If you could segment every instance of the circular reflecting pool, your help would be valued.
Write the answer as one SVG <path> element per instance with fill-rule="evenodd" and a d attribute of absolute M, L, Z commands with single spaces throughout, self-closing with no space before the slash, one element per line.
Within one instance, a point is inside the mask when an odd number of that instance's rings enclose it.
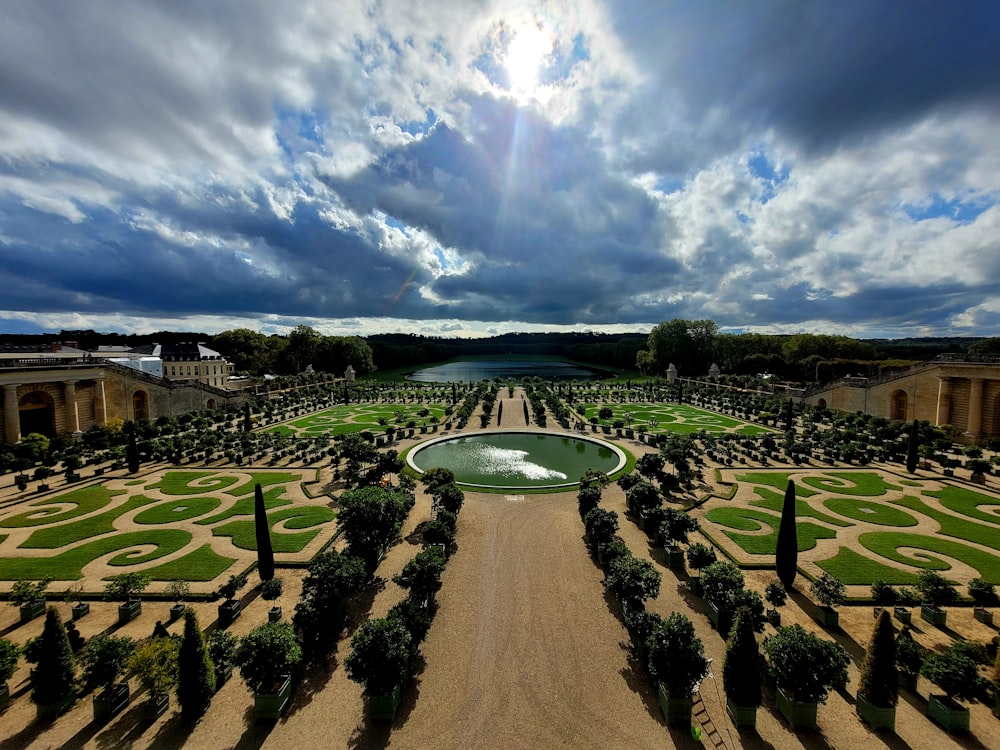
<path fill-rule="evenodd" d="M 407 463 L 420 473 L 436 467 L 452 470 L 458 483 L 489 489 L 506 490 L 567 487 L 575 485 L 586 470 L 592 468 L 609 474 L 623 467 L 626 461 L 624 453 L 614 445 L 594 438 L 568 435 L 560 433 L 510 431 L 473 433 L 435 439 L 417 447 L 408 454 Z"/>

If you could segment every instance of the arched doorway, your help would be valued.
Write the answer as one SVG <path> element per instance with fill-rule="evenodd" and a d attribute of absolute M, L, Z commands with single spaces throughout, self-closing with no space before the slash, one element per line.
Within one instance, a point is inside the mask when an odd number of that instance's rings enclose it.
<path fill-rule="evenodd" d="M 825 398 L 820 398 L 817 403 L 817 407 L 821 409 L 827 409 L 828 407 L 827 402 Z"/>
<path fill-rule="evenodd" d="M 133 419 L 149 419 L 148 398 L 146 391 L 138 390 L 133 394 L 132 403 Z"/>
<path fill-rule="evenodd" d="M 52 398 L 46 393 L 38 391 L 32 391 L 20 398 L 18 407 L 20 423 L 20 433 L 22 437 L 35 432 L 51 438 L 56 436 L 55 423 L 55 413 Z"/>
<path fill-rule="evenodd" d="M 908 397 L 906 392 L 902 390 L 897 390 L 891 395 L 890 415 L 890 419 L 904 421 L 907 419 L 907 413 Z"/>
<path fill-rule="evenodd" d="M 214 398 L 211 398 L 207 400 L 206 407 L 208 410 L 214 410 L 216 407 L 216 403 Z"/>

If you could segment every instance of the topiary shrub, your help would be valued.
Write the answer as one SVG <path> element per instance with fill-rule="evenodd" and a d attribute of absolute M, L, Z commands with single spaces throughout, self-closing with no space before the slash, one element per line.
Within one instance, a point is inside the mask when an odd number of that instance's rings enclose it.
<path fill-rule="evenodd" d="M 976 662 L 954 644 L 943 652 L 931 652 L 925 660 L 921 672 L 926 678 L 943 690 L 947 697 L 953 701 L 974 701 L 981 690 L 981 680 Z"/>
<path fill-rule="evenodd" d="M 302 652 L 291 625 L 283 621 L 277 621 L 257 626 L 240 640 L 235 655 L 235 662 L 246 685 L 254 694 L 269 694 L 277 691 L 283 681 L 295 668 L 301 660 Z"/>
<path fill-rule="evenodd" d="M 765 647 L 770 667 L 778 687 L 794 701 L 809 703 L 825 703 L 830 689 L 841 689 L 846 685 L 848 678 L 847 668 L 849 661 L 846 651 L 836 642 L 821 639 L 798 624 L 779 628 L 776 634 L 765 641 Z"/>
<path fill-rule="evenodd" d="M 189 607 L 184 612 L 184 629 L 178 656 L 178 680 L 177 695 L 183 715 L 190 718 L 201 716 L 207 709 L 216 690 L 216 668 L 210 656 L 194 610 Z M 230 638 L 235 649 L 235 637 L 221 629 L 215 633 L 223 633 Z"/>
<path fill-rule="evenodd" d="M 704 654 L 703 644 L 696 634 L 692 622 L 683 614 L 673 612 L 654 628 L 648 640 L 648 667 L 654 678 L 662 682 L 671 696 L 679 698 L 689 698 L 695 691 L 708 672 L 709 663 Z"/>
<path fill-rule="evenodd" d="M 925 603 L 936 608 L 954 604 L 959 598 L 955 585 L 948 581 L 935 571 L 931 570 L 924 570 L 919 575 L 915 587 Z"/>
<path fill-rule="evenodd" d="M 892 606 L 896 604 L 898 598 L 897 591 L 890 585 L 880 579 L 876 579 L 871 585 L 872 600 L 876 605 L 885 606 Z"/>
<path fill-rule="evenodd" d="M 918 644 L 913 638 L 909 626 L 902 629 L 896 638 L 896 660 L 898 672 L 904 685 L 913 691 L 916 686 L 916 682 L 922 668 L 925 656 L 925 649 Z"/>
<path fill-rule="evenodd" d="M 31 699 L 36 705 L 45 707 L 65 704 L 74 695 L 75 669 L 75 662 L 66 631 L 55 607 L 48 607 L 42 633 L 37 640 L 36 665 L 31 676 Z"/>
<path fill-rule="evenodd" d="M 654 598 L 659 595 L 661 575 L 649 561 L 639 559 L 630 554 L 624 554 L 615 558 L 608 566 L 608 574 L 604 580 L 605 587 L 614 594 L 624 609 L 639 609 L 646 599 Z"/>
<path fill-rule="evenodd" d="M 1000 600 L 997 595 L 994 585 L 987 582 L 981 578 L 972 579 L 968 584 L 968 591 L 975 604 L 982 607 L 997 606 Z"/>
<path fill-rule="evenodd" d="M 813 581 L 810 586 L 810 590 L 819 602 L 824 606 L 831 608 L 835 608 L 843 603 L 846 598 L 846 587 L 840 580 L 828 573 L 824 572 L 821 576 Z"/>
<path fill-rule="evenodd" d="M 858 693 L 866 698 L 872 705 L 882 708 L 894 707 L 898 700 L 898 690 L 899 678 L 897 666 L 897 652 L 895 633 L 888 610 L 883 610 L 880 614 L 873 631 L 862 667 Z"/>
<path fill-rule="evenodd" d="M 743 609 L 737 611 L 734 627 L 727 643 L 723 674 L 724 689 L 729 700 L 740 707 L 759 707 L 762 700 L 761 675 L 764 664 L 755 636 L 753 624 Z"/>
<path fill-rule="evenodd" d="M 352 638 L 350 655 L 343 661 L 349 679 L 363 686 L 365 694 L 371 696 L 388 695 L 397 685 L 401 684 L 407 672 L 412 652 L 412 635 L 400 618 L 380 618 L 364 622 Z"/>
<path fill-rule="evenodd" d="M 131 638 L 100 634 L 91 638 L 81 653 L 80 658 L 86 690 L 93 690 L 97 688 L 107 689 L 121 676 L 136 649 L 136 642 Z"/>
<path fill-rule="evenodd" d="M 792 589 L 797 571 L 797 558 L 798 552 L 796 518 L 796 497 L 794 481 L 789 480 L 786 488 L 776 544 L 776 573 L 786 589 Z"/>

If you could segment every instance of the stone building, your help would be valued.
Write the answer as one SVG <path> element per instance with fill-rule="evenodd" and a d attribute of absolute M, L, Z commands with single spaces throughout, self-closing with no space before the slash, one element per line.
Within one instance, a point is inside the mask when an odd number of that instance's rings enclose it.
<path fill-rule="evenodd" d="M 157 377 L 68 346 L 59 346 L 45 352 L 31 351 L 14 351 L 9 346 L 0 351 L 0 438 L 7 443 L 17 442 L 22 436 L 35 432 L 49 436 L 67 433 L 76 434 L 114 418 L 125 420 L 174 416 L 193 411 L 216 409 L 228 403 L 240 404 L 248 398 L 244 391 L 233 391 L 207 384 L 194 376 L 181 378 Z M 196 361 L 202 370 L 197 377 L 210 379 L 227 378 L 218 374 L 219 368 L 229 364 L 210 359 Z"/>
<path fill-rule="evenodd" d="M 131 356 L 159 358 L 163 363 L 163 377 L 173 381 L 196 381 L 204 384 L 221 388 L 226 387 L 229 378 L 235 368 L 220 353 L 209 348 L 202 343 L 181 342 L 166 344 L 150 344 L 128 350 Z"/>
<path fill-rule="evenodd" d="M 990 438 L 1000 438 L 1000 357 L 990 356 L 943 355 L 932 361 L 926 362 L 876 378 L 847 377 L 806 391 L 803 399 L 807 404 L 851 412 L 861 412 L 896 420 L 916 420 L 928 421 L 937 426 L 950 425 L 961 431 L 964 440 L 978 444 Z"/>

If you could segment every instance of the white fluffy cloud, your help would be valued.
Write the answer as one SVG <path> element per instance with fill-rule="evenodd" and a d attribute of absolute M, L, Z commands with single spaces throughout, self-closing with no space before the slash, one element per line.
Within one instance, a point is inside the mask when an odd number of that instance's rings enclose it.
<path fill-rule="evenodd" d="M 989 332 L 998 321 L 1000 158 L 993 125 L 1000 96 L 1000 54 L 990 35 L 1000 16 L 996 4 L 909 8 L 877 0 L 834 7 L 780 3 L 750 12 L 742 2 L 708 8 L 696 2 L 620 4 L 583 0 L 405 3 L 168 2 L 135 4 L 17 0 L 0 7 L 0 283 L 9 325 L 138 330 L 248 326 L 274 331 L 305 321 L 326 332 L 403 330 L 440 335 L 476 335 L 509 330 L 640 329 L 672 317 L 709 317 L 726 326 L 764 330 L 834 330 L 877 335 Z"/>

